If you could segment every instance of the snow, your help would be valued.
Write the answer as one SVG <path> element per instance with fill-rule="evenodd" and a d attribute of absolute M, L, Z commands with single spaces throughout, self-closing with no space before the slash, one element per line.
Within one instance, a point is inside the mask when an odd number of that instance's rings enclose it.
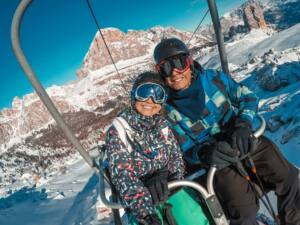
<path fill-rule="evenodd" d="M 290 64 L 299 64 L 300 54 L 300 23 L 290 28 L 271 35 L 261 30 L 254 30 L 247 34 L 242 36 L 232 42 L 226 43 L 226 47 L 228 55 L 229 67 L 235 79 L 242 82 L 260 97 L 259 110 L 271 127 L 264 133 L 274 141 L 288 160 L 300 168 L 300 79 L 300 67 L 290 67 Z M 21 183 L 13 184 L 8 188 L 0 190 L 0 224 L 11 225 L 37 225 L 41 224 L 48 225 L 82 225 L 111 224 L 111 210 L 106 208 L 99 199 L 98 178 L 93 171 L 81 158 L 74 158 L 67 161 L 63 171 L 56 171 L 45 177 L 35 178 L 30 171 L 25 171 L 21 178 Z M 93 72 L 75 84 L 68 84 L 63 87 L 53 86 L 46 90 L 50 95 L 66 99 L 69 102 L 75 103 L 78 108 L 90 109 L 87 103 L 88 99 L 100 93 L 107 96 L 110 89 L 107 85 L 100 85 L 92 90 L 88 89 L 92 84 L 100 82 L 104 77 L 115 76 L 115 67 L 109 65 Z M 256 75 L 263 66 L 273 66 L 271 75 L 282 76 L 289 81 L 285 86 L 281 86 L 273 92 L 264 90 L 257 84 Z M 116 64 L 120 72 L 136 67 L 147 63 L 151 56 L 154 46 L 151 47 L 148 53 L 144 56 L 125 61 L 121 61 Z M 214 68 L 219 67 L 219 59 L 216 50 L 199 59 L 205 67 Z M 39 155 L 37 149 L 19 149 L 20 152 L 26 151 L 33 155 Z M 22 110 L 21 99 L 16 99 L 15 103 Z M 270 196 L 274 205 L 276 205 L 276 199 L 273 192 Z M 24 96 L 33 101 L 37 100 L 35 95 Z M 17 173 L 13 169 L 5 172 L 11 176 Z M 20 137 L 15 137 L 10 144 L 20 142 Z M 36 178 L 36 186 L 30 186 Z M 261 207 L 261 212 L 266 212 L 265 208 Z M 108 32 L 117 28 L 108 28 Z M 62 163 L 57 161 L 55 167 Z M 280 74 L 276 74 L 276 70 L 280 70 Z M 105 114 L 109 113 L 111 109 L 108 109 Z M 108 196 L 110 191 L 106 191 Z"/>
<path fill-rule="evenodd" d="M 108 217 L 110 212 L 103 210 L 103 206 L 98 199 L 98 177 L 94 174 L 92 169 L 81 159 L 68 167 L 66 174 L 58 174 L 49 182 L 39 187 L 26 187 L 16 192 L 5 198 L 0 198 L 0 224 L 11 225 L 37 225 L 41 224 L 45 225 L 72 224 L 97 224 L 97 210 L 103 212 L 102 218 L 106 217 L 105 220 L 109 221 Z"/>
<path fill-rule="evenodd" d="M 266 52 L 267 52 L 271 49 L 278 51 L 282 51 L 286 49 L 296 47 L 300 45 L 300 23 L 278 33 L 277 33 L 270 37 L 265 33 L 261 30 L 255 30 L 246 35 L 243 39 L 237 41 L 226 45 L 226 50 L 228 57 L 228 61 L 234 64 L 240 65 L 246 62 L 256 56 L 262 56 Z M 209 55 L 198 60 L 207 68 L 215 68 L 219 67 L 219 56 L 216 51 L 212 54 L 214 55 Z"/>
<path fill-rule="evenodd" d="M 289 160 L 291 162 L 295 165 L 300 166 L 300 143 L 299 139 L 300 129 L 300 123 L 299 119 L 300 111 L 300 82 L 297 82 L 272 94 L 273 95 L 267 95 L 263 92 L 259 93 L 263 102 L 261 105 L 260 110 L 266 119 L 267 120 L 274 116 L 280 117 L 280 121 L 285 123 L 275 132 L 266 131 L 265 134 L 273 140 L 280 148 L 280 149 Z"/>

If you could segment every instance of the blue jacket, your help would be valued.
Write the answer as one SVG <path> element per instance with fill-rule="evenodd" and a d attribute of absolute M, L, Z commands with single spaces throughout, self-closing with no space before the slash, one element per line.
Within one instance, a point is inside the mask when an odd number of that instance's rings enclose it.
<path fill-rule="evenodd" d="M 173 122 L 173 126 L 180 145 L 186 159 L 191 163 L 196 163 L 198 160 L 197 154 L 193 150 L 193 146 L 200 146 L 208 140 L 212 136 L 220 132 L 223 125 L 224 125 L 234 116 L 246 121 L 251 124 L 257 111 L 258 99 L 255 94 L 246 87 L 241 84 L 236 82 L 228 75 L 222 72 L 214 70 L 196 70 L 194 79 L 201 79 L 201 83 L 203 88 L 203 92 L 205 96 L 205 105 L 199 118 L 199 120 L 195 121 L 176 109 L 170 102 L 165 106 L 169 117 Z M 168 96 L 172 99 L 172 94 Z M 199 86 L 199 92 L 201 89 Z"/>

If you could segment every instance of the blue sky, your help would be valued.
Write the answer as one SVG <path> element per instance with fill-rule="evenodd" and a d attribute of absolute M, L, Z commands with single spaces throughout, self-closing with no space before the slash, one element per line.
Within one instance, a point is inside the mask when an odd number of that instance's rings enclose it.
<path fill-rule="evenodd" d="M 97 30 L 90 14 L 85 0 L 34 0 L 24 16 L 21 28 L 21 42 L 24 52 L 43 85 L 47 87 L 53 84 L 64 84 L 71 80 L 76 79 L 75 71 L 79 68 L 93 38 Z M 150 1 L 132 0 L 118 0 L 112 1 L 90 0 L 101 27 L 117 27 L 125 32 L 129 29 L 147 29 L 156 25 L 167 26 L 173 26 L 180 29 L 193 31 L 199 22 L 207 7 L 206 0 L 154 0 Z M 0 110 L 4 107 L 10 107 L 14 96 L 21 96 L 34 91 L 17 62 L 11 48 L 10 39 L 10 27 L 13 14 L 20 0 L 0 0 L 0 88 L 1 92 L 0 99 Z M 237 6 L 246 1 L 244 0 L 217 0 L 220 15 Z M 206 18 L 210 19 L 210 15 Z"/>

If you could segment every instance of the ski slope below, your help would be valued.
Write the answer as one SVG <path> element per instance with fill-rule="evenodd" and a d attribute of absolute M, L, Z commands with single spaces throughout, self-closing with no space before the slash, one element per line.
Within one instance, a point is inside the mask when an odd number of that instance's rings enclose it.
<path fill-rule="evenodd" d="M 11 225 L 57 225 L 86 224 L 95 225 L 100 223 L 97 221 L 101 219 L 102 224 L 108 224 L 110 219 L 105 217 L 107 213 L 107 209 L 103 209 L 97 200 L 98 196 L 98 178 L 84 160 L 81 159 L 74 164 L 69 166 L 65 174 L 58 174 L 46 184 L 38 188 L 33 187 L 29 188 L 24 188 L 5 198 L 0 199 L 0 224 Z M 102 210 L 102 215 L 96 213 Z"/>
<path fill-rule="evenodd" d="M 283 51 L 283 50 L 300 46 L 300 24 L 297 24 L 287 29 L 273 35 L 270 37 L 261 30 L 254 30 L 241 39 L 237 41 L 230 43 L 225 44 L 228 60 L 231 64 L 240 65 L 246 63 L 254 57 L 262 56 L 263 54 L 267 52 L 271 49 L 278 51 Z M 218 52 L 215 50 L 214 52 L 202 58 L 198 59 L 201 64 L 206 68 L 218 68 L 220 65 Z"/>
<path fill-rule="evenodd" d="M 11 225 L 98 225 L 113 225 L 111 211 L 103 206 L 98 198 L 99 194 L 98 185 L 98 177 L 94 174 L 92 169 L 81 159 L 74 164 L 69 166 L 66 173 L 62 175 L 58 173 L 49 183 L 37 188 L 26 188 L 19 191 L 6 198 L 0 200 L 0 224 Z M 270 197 L 274 205 L 276 204 L 275 196 L 271 193 Z M 260 211 L 267 215 L 266 209 L 262 206 Z"/>

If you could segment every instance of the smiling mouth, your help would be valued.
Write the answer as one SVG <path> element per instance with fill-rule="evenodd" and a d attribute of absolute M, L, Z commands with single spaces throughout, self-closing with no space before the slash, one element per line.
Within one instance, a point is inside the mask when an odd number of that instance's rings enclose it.
<path fill-rule="evenodd" d="M 151 110 L 155 107 L 145 105 L 141 107 L 145 108 L 143 109 L 150 110 Z"/>
<path fill-rule="evenodd" d="M 173 81 L 174 83 L 182 81 L 184 78 L 182 75 L 181 77 L 179 77 L 172 79 L 172 83 Z"/>

